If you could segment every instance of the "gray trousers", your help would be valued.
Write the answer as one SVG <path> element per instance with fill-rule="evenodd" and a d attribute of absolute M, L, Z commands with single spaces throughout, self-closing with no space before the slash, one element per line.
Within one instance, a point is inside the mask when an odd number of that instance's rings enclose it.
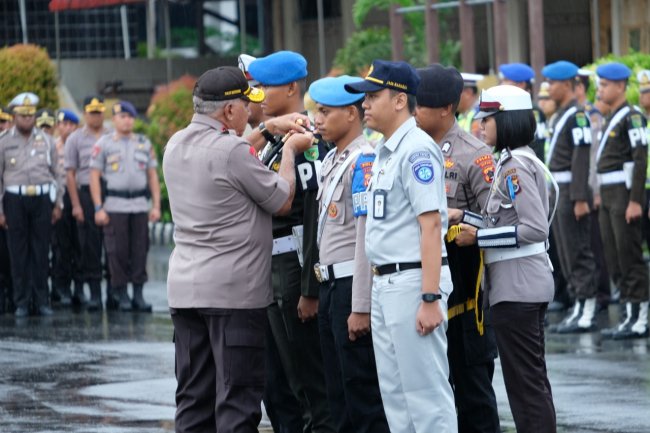
<path fill-rule="evenodd" d="M 571 295 L 577 299 L 582 300 L 595 297 L 597 286 L 597 276 L 595 259 L 591 244 L 591 218 L 589 214 L 577 221 L 574 214 L 574 203 L 570 198 L 568 184 L 560 184 L 558 208 L 553 225 L 553 235 L 557 248 L 562 274 L 567 282 Z"/>

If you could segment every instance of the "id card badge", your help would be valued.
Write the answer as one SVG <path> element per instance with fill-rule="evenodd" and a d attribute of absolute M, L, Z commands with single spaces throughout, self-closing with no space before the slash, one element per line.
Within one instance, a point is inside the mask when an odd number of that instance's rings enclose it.
<path fill-rule="evenodd" d="M 384 219 L 385 217 L 386 197 L 387 195 L 385 190 L 375 190 L 373 193 L 373 219 Z"/>

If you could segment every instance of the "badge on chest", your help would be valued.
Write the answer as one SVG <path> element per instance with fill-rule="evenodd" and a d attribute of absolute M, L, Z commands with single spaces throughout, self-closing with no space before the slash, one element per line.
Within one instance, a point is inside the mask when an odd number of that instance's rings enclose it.
<path fill-rule="evenodd" d="M 385 190 L 375 190 L 373 193 L 373 219 L 384 219 L 385 217 L 386 200 L 387 194 Z"/>

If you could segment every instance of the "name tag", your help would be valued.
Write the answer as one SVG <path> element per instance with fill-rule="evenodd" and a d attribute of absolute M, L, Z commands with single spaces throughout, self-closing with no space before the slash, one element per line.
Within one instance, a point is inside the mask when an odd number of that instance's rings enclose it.
<path fill-rule="evenodd" d="M 387 197 L 386 191 L 382 190 L 377 190 L 373 192 L 373 219 L 384 219 L 385 217 L 386 195 Z"/>

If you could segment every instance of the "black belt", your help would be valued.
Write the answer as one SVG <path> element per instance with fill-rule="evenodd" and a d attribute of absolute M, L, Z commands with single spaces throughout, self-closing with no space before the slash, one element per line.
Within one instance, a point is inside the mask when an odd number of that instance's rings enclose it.
<path fill-rule="evenodd" d="M 147 197 L 149 193 L 148 189 L 144 189 L 135 191 L 121 191 L 108 189 L 106 192 L 106 196 L 111 196 L 130 199 L 133 198 L 143 197 Z"/>
<path fill-rule="evenodd" d="M 373 270 L 374 275 L 381 276 L 379 275 L 384 275 L 412 269 L 422 269 L 422 262 L 416 262 L 414 263 L 407 263 L 389 264 L 377 266 L 373 266 L 372 270 Z M 442 266 L 448 265 L 448 257 L 442 257 Z"/>
<path fill-rule="evenodd" d="M 80 185 L 79 188 L 80 191 L 86 192 L 90 192 L 90 186 L 88 185 Z"/>

